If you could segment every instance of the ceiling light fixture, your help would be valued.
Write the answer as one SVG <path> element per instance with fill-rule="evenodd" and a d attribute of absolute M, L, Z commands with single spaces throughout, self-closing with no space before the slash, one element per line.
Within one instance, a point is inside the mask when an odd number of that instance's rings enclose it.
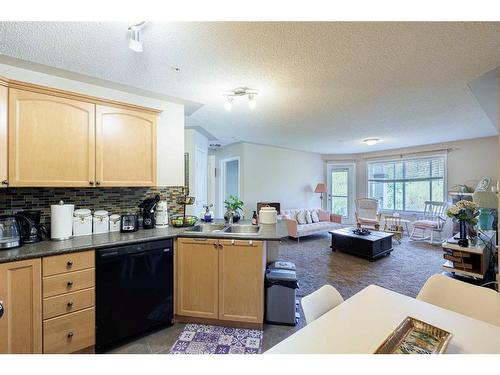
<path fill-rule="evenodd" d="M 224 104 L 224 108 L 228 111 L 230 111 L 232 107 L 232 103 L 235 97 L 247 96 L 249 101 L 248 104 L 249 108 L 253 110 L 256 106 L 256 97 L 259 93 L 258 90 L 245 87 L 239 87 L 225 93 L 224 94 L 226 101 Z"/>
<path fill-rule="evenodd" d="M 373 145 L 377 144 L 380 140 L 379 138 L 367 138 L 369 139 L 364 139 L 363 142 L 368 145 Z"/>
<path fill-rule="evenodd" d="M 141 30 L 144 25 L 145 25 L 146 21 L 143 21 L 139 23 L 131 26 L 127 29 L 131 32 L 129 43 L 129 48 L 135 52 L 143 52 L 143 48 L 141 40 Z"/>

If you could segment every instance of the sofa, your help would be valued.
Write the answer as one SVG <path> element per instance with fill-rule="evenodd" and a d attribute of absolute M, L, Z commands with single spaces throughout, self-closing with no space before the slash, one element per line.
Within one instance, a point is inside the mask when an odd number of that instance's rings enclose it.
<path fill-rule="evenodd" d="M 311 235 L 341 228 L 342 227 L 341 222 L 342 218 L 340 215 L 332 214 L 324 210 L 317 208 L 300 208 L 298 209 L 286 209 L 281 211 L 281 215 L 282 219 L 287 225 L 289 236 L 298 240 L 299 241 L 300 237 Z M 319 221 L 315 222 L 307 222 L 302 224 L 298 222 L 297 216 L 300 212 L 308 211 L 309 213 L 316 212 Z"/>

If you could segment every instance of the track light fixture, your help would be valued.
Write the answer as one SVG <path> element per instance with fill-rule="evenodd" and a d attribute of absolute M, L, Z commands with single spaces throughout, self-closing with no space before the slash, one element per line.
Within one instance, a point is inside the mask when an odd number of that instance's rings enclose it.
<path fill-rule="evenodd" d="M 224 93 L 226 100 L 224 104 L 224 108 L 229 112 L 232 108 L 232 104 L 235 97 L 247 96 L 249 101 L 248 104 L 249 108 L 253 110 L 256 106 L 256 97 L 259 93 L 258 90 L 245 87 L 239 87 L 232 90 Z"/>
<path fill-rule="evenodd" d="M 129 48 L 135 52 L 143 52 L 143 48 L 141 40 L 141 30 L 144 25 L 145 25 L 146 21 L 143 21 L 139 23 L 131 26 L 127 29 L 131 32 L 129 43 Z"/>

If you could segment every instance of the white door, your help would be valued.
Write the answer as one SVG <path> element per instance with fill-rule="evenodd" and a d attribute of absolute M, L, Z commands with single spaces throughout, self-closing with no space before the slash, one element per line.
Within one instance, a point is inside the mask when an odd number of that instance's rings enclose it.
<path fill-rule="evenodd" d="M 195 207 L 194 214 L 198 216 L 202 212 L 204 211 L 203 206 L 207 204 L 207 200 L 208 190 L 207 186 L 208 184 L 208 164 L 207 151 L 201 148 L 196 147 L 195 152 L 195 164 L 194 191 L 195 201 L 194 205 Z"/>
<path fill-rule="evenodd" d="M 354 210 L 355 188 L 355 168 L 354 164 L 329 164 L 327 168 L 327 181 L 328 189 L 327 210 L 337 215 L 341 215 L 343 219 L 343 223 L 350 224 L 354 222 Z"/>

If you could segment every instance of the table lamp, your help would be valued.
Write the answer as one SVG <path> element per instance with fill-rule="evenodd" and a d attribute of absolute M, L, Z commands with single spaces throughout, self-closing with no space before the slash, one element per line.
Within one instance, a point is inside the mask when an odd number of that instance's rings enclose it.
<path fill-rule="evenodd" d="M 319 193 L 320 195 L 321 203 L 321 207 L 323 207 L 323 193 L 326 193 L 327 191 L 326 187 L 324 183 L 318 183 L 314 191 L 315 193 Z"/>
<path fill-rule="evenodd" d="M 478 222 L 480 230 L 491 230 L 494 219 L 493 210 L 498 209 L 498 201 L 496 193 L 488 191 L 478 191 L 473 193 L 473 202 L 477 204 L 479 208 L 480 213 L 478 217 Z"/>

